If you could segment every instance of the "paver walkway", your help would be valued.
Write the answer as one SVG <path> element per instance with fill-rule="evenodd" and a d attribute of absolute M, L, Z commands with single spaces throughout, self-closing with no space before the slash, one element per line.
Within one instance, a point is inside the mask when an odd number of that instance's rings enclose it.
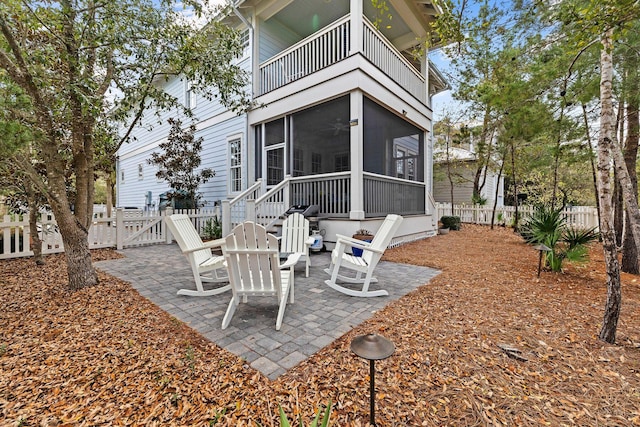
<path fill-rule="evenodd" d="M 96 267 L 130 283 L 142 295 L 176 318 L 186 323 L 211 341 L 244 359 L 253 367 L 272 379 L 276 378 L 373 315 L 378 310 L 430 280 L 440 272 L 429 268 L 380 261 L 374 274 L 380 282 L 371 285 L 371 289 L 385 289 L 390 293 L 387 297 L 364 298 L 351 297 L 335 291 L 323 283 L 329 277 L 323 270 L 328 267 L 330 260 L 329 253 L 311 254 L 310 278 L 305 278 L 303 262 L 297 266 L 295 280 L 295 303 L 287 305 L 281 330 L 275 331 L 275 321 L 278 307 L 275 298 L 250 298 L 247 304 L 240 304 L 227 329 L 221 330 L 221 322 L 231 298 L 231 292 L 209 297 L 192 297 L 175 295 L 179 288 L 196 288 L 189 263 L 176 244 L 123 249 L 126 258 L 97 262 Z"/>

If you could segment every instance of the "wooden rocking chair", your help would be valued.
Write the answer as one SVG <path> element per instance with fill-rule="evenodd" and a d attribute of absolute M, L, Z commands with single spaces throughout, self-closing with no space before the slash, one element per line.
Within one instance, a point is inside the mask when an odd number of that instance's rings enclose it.
<path fill-rule="evenodd" d="M 203 286 L 203 282 L 217 283 L 224 282 L 228 282 L 228 276 L 218 274 L 221 272 L 226 272 L 226 268 L 224 264 L 224 257 L 213 255 L 211 249 L 220 247 L 224 242 L 223 238 L 205 243 L 201 239 L 190 218 L 185 214 L 175 214 L 164 218 L 168 227 L 183 253 L 188 259 L 191 266 L 196 284 L 196 290 L 186 289 L 179 289 L 177 295 L 196 296 L 209 296 L 216 295 L 231 289 L 230 284 L 213 289 L 205 290 Z M 213 273 L 213 277 L 209 275 Z"/>
<path fill-rule="evenodd" d="M 391 241 L 403 220 L 401 215 L 389 214 L 386 218 L 370 243 L 358 240 L 338 234 L 336 246 L 331 255 L 330 268 L 323 270 L 332 277 L 324 282 L 330 287 L 338 291 L 352 296 L 367 297 L 385 296 L 389 293 L 385 290 L 369 291 L 369 285 L 378 281 L 373 276 L 373 272 L 387 247 Z M 362 288 L 358 290 L 347 288 L 336 283 L 338 279 L 347 283 L 363 284 Z M 362 257 L 356 257 L 345 252 L 348 247 L 363 249 Z M 350 277 L 339 274 L 340 267 L 355 271 L 355 277 Z"/>

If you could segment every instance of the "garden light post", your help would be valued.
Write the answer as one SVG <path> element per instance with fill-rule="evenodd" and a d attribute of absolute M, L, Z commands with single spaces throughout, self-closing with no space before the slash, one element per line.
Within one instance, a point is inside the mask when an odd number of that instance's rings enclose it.
<path fill-rule="evenodd" d="M 537 277 L 540 277 L 543 253 L 549 252 L 552 250 L 544 244 L 540 244 L 533 248 L 539 251 L 539 259 Z"/>
<path fill-rule="evenodd" d="M 353 339 L 351 343 L 351 351 L 360 357 L 369 360 L 370 364 L 370 424 L 376 427 L 375 420 L 375 360 L 379 360 L 386 359 L 394 353 L 395 347 L 391 341 L 377 334 L 369 333 L 371 334 L 361 335 Z"/>

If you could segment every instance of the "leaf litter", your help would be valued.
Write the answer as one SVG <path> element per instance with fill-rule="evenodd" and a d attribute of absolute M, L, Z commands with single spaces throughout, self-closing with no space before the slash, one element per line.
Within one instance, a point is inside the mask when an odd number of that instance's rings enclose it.
<path fill-rule="evenodd" d="M 239 358 L 203 338 L 199 334 L 139 295 L 129 284 L 100 272 L 100 285 L 72 293 L 67 290 L 64 255 L 49 255 L 41 268 L 28 259 L 0 261 L 0 426 L 86 426 L 100 425 L 165 426 L 277 426 L 277 404 L 292 418 L 300 414 L 306 421 L 329 400 L 333 401 L 332 426 L 367 426 L 369 418 L 368 365 L 349 351 L 353 337 L 374 331 L 394 341 L 396 354 L 376 364 L 376 423 L 381 426 L 640 426 L 640 287 L 636 276 L 622 274 L 623 307 L 615 346 L 597 340 L 606 296 L 605 275 L 601 246 L 591 246 L 589 263 L 567 266 L 562 274 L 544 271 L 537 279 L 537 253 L 509 229 L 465 225 L 462 230 L 387 250 L 384 260 L 434 267 L 443 273 L 394 303 L 272 382 Z M 94 260 L 121 256 L 112 250 L 95 250 Z"/>

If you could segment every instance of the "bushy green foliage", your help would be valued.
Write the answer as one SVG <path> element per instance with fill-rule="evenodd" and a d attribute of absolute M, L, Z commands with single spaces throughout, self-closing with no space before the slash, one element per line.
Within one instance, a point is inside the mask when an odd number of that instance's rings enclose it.
<path fill-rule="evenodd" d="M 201 163 L 200 153 L 202 149 L 203 137 L 195 138 L 196 127 L 193 123 L 185 129 L 182 128 L 182 123 L 179 119 L 169 118 L 168 122 L 171 126 L 167 141 L 162 142 L 159 146 L 162 152 L 155 152 L 151 154 L 151 158 L 147 160 L 149 164 L 158 166 L 156 177 L 165 181 L 169 184 L 172 190 L 168 194 L 169 199 L 184 199 L 187 208 L 198 208 L 201 197 L 197 190 L 200 184 L 205 183 L 216 174 L 211 168 L 198 169 Z"/>
<path fill-rule="evenodd" d="M 217 216 L 215 216 L 207 220 L 203 229 L 204 239 L 217 239 L 222 237 L 222 224 L 220 220 Z"/>
<path fill-rule="evenodd" d="M 444 228 L 448 228 L 451 230 L 460 230 L 461 224 L 461 220 L 459 216 L 442 216 L 440 220 Z"/>
<path fill-rule="evenodd" d="M 520 228 L 520 233 L 527 243 L 544 245 L 551 249 L 545 256 L 545 265 L 553 271 L 561 271 L 564 259 L 574 262 L 580 262 L 586 260 L 587 250 L 586 245 L 591 242 L 597 240 L 599 236 L 595 228 L 589 229 L 579 229 L 568 226 L 562 213 L 562 209 L 556 209 L 546 206 L 539 206 L 533 214 Z"/>

